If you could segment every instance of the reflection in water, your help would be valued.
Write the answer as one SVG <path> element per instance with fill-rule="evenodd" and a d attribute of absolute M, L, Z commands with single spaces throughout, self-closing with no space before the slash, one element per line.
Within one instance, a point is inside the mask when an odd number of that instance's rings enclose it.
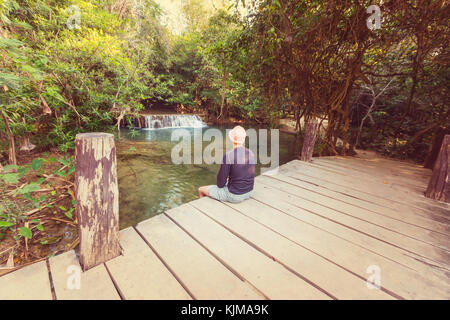
<path fill-rule="evenodd" d="M 133 135 L 131 131 L 123 130 L 121 134 L 122 140 L 117 144 L 118 154 L 118 171 L 120 202 L 120 229 L 135 225 L 141 221 L 187 202 L 197 199 L 197 187 L 204 185 L 216 184 L 216 177 L 220 164 L 184 164 L 176 165 L 172 163 L 171 156 L 172 148 L 180 142 L 171 140 L 171 136 L 174 129 L 169 129 L 143 130 L 136 131 Z M 295 158 L 297 144 L 293 135 L 280 132 L 279 157 L 280 165 Z M 201 129 L 184 129 L 199 135 L 209 128 Z M 205 140 L 202 145 L 203 149 L 212 143 Z M 224 151 L 226 146 L 225 141 L 214 141 L 213 143 L 222 143 Z M 256 174 L 260 173 L 261 164 L 257 164 Z M 225 140 L 225 128 L 219 128 L 222 132 Z M 270 133 L 268 139 L 270 156 Z M 192 142 L 192 155 L 194 148 L 194 143 Z"/>

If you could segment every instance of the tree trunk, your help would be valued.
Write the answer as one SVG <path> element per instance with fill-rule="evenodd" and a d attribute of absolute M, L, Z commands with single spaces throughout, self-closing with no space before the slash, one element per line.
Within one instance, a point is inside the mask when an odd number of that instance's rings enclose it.
<path fill-rule="evenodd" d="M 426 197 L 450 203 L 450 140 L 450 135 L 446 135 L 443 140 L 441 148 L 433 170 L 432 175 L 425 194 Z"/>
<path fill-rule="evenodd" d="M 295 131 L 300 132 L 302 128 L 301 127 L 301 119 L 303 116 L 305 112 L 306 111 L 302 111 L 301 113 L 300 106 L 296 106 L 295 108 L 294 115 L 296 122 Z"/>
<path fill-rule="evenodd" d="M 2 113 L 0 112 L 2 115 L 9 140 L 9 163 L 12 165 L 17 165 L 16 155 L 15 148 L 15 142 L 14 137 L 10 129 L 7 117 Z"/>
<path fill-rule="evenodd" d="M 433 169 L 434 165 L 439 153 L 444 137 L 446 134 L 450 134 L 450 127 L 444 129 L 443 127 L 439 127 L 436 131 L 434 135 L 434 139 L 433 140 L 431 150 L 428 154 L 424 161 L 424 167 L 429 169 Z"/>
<path fill-rule="evenodd" d="M 113 135 L 104 133 L 85 133 L 76 135 L 75 144 L 75 189 L 77 205 L 76 210 L 80 240 L 80 262 L 84 271 L 120 255 L 121 251 L 119 243 L 119 200 L 116 163 L 116 150 Z"/>
<path fill-rule="evenodd" d="M 309 119 L 305 125 L 305 132 L 300 160 L 308 162 L 311 161 L 313 155 L 314 147 L 316 139 L 318 126 L 318 122 L 317 119 L 313 118 Z"/>
<path fill-rule="evenodd" d="M 137 117 L 138 121 L 138 127 L 141 128 L 142 128 L 142 125 L 140 116 Z"/>
<path fill-rule="evenodd" d="M 218 119 L 224 116 L 223 113 L 225 101 L 226 89 L 226 85 L 227 77 L 228 75 L 226 70 L 224 69 L 223 73 L 222 84 L 221 102 L 220 113 L 218 117 L 216 118 Z M 223 60 L 224 58 L 225 60 L 225 55 L 223 51 L 221 55 Z"/>
<path fill-rule="evenodd" d="M 222 81 L 222 87 L 221 102 L 220 113 L 218 117 L 218 119 L 225 116 L 224 113 L 225 100 L 226 88 L 227 73 L 224 73 Z"/>

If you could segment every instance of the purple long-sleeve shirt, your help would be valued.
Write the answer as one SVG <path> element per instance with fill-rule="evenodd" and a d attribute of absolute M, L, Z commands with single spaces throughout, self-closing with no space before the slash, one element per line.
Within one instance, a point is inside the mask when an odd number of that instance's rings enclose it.
<path fill-rule="evenodd" d="M 255 159 L 252 151 L 244 147 L 237 147 L 227 152 L 223 158 L 221 167 L 217 176 L 217 185 L 220 189 L 228 183 L 228 190 L 234 194 L 242 194 L 253 191 L 255 170 Z"/>

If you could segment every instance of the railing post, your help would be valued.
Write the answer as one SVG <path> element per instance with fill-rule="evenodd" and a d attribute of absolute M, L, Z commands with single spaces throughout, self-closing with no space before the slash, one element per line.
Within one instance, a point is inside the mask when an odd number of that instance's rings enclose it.
<path fill-rule="evenodd" d="M 432 175 L 429 182 L 425 195 L 426 197 L 450 203 L 450 135 L 445 135 L 437 158 L 433 170 Z"/>
<path fill-rule="evenodd" d="M 104 133 L 85 133 L 76 135 L 75 144 L 75 174 L 76 214 L 78 221 L 78 228 L 80 240 L 80 263 L 84 271 L 120 255 L 121 251 L 119 243 L 119 199 L 116 164 L 116 151 L 113 134 Z"/>
<path fill-rule="evenodd" d="M 313 118 L 310 118 L 306 123 L 305 127 L 305 131 L 302 148 L 300 160 L 308 162 L 312 161 L 311 160 L 313 155 L 314 147 L 316 141 L 316 137 L 318 129 L 318 123 L 317 119 Z"/>

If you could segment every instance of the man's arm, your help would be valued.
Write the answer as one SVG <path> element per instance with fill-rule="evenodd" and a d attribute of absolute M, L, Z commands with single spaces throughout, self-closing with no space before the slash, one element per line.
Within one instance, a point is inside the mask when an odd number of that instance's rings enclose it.
<path fill-rule="evenodd" d="M 217 177 L 217 186 L 220 188 L 224 187 L 227 182 L 227 181 L 230 171 L 231 164 L 228 163 L 226 158 L 226 154 L 225 154 L 219 171 Z"/>

